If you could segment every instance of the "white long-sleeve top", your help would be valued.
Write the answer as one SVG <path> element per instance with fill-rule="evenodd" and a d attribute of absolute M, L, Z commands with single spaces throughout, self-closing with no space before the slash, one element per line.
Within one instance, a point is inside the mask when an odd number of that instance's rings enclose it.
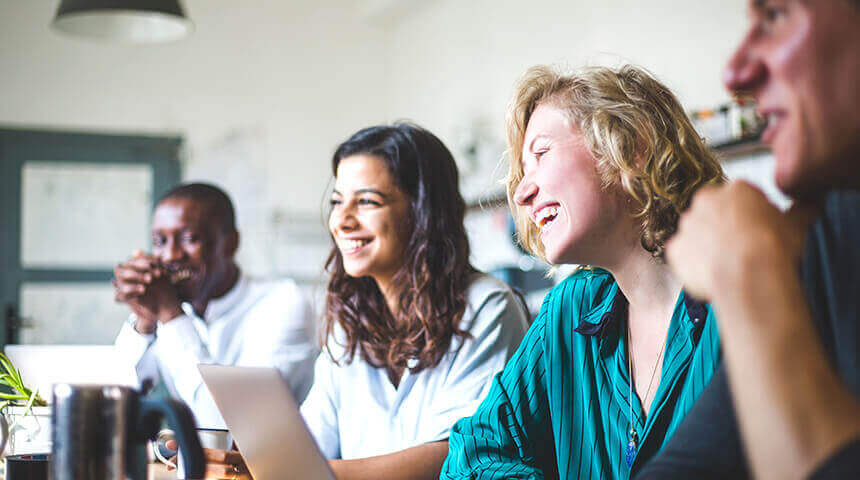
<path fill-rule="evenodd" d="M 325 350 L 316 360 L 314 385 L 301 407 L 301 412 L 323 455 L 330 459 L 355 459 L 391 453 L 424 443 L 447 439 L 451 428 L 458 419 L 473 414 L 489 389 L 493 375 L 500 371 L 521 342 L 527 327 L 526 313 L 507 285 L 487 275 L 476 275 L 468 289 L 466 307 L 460 326 L 471 334 L 471 338 L 454 337 L 450 349 L 438 365 L 415 374 L 405 370 L 397 388 L 392 384 L 384 368 L 376 368 L 361 359 L 357 352 L 351 363 L 335 364 Z M 329 338 L 335 358 L 339 358 L 344 349 Z"/>
<path fill-rule="evenodd" d="M 224 421 L 201 377 L 197 367 L 201 363 L 243 366 L 274 367 L 280 371 L 298 402 L 305 397 L 313 381 L 313 363 L 318 351 L 314 342 L 314 315 L 309 304 L 293 280 L 282 280 L 271 282 L 255 280 L 241 274 L 236 285 L 223 296 L 210 301 L 203 318 L 196 315 L 189 303 L 182 303 L 184 314 L 158 326 L 154 334 L 140 334 L 132 327 L 136 319 L 133 314 L 121 330 L 114 344 L 136 368 L 139 382 L 149 379 L 154 382 L 163 381 L 171 395 L 187 403 L 195 415 L 198 426 L 209 428 L 226 428 Z"/>

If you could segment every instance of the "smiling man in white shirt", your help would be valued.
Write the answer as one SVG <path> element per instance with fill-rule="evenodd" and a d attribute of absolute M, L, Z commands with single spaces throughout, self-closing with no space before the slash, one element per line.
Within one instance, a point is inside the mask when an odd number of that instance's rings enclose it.
<path fill-rule="evenodd" d="M 317 350 L 312 340 L 314 330 L 312 309 L 292 280 L 265 282 L 244 276 L 234 259 L 239 240 L 232 203 L 223 191 L 211 185 L 195 183 L 178 186 L 161 198 L 152 216 L 152 255 L 137 250 L 130 259 L 116 267 L 114 273 L 115 299 L 130 306 L 131 314 L 115 342 L 135 365 L 141 383 L 163 381 L 169 392 L 190 405 L 200 427 L 223 428 L 224 423 L 196 368 L 199 363 L 275 367 L 281 372 L 299 402 L 305 397 L 313 380 L 313 365 Z"/>

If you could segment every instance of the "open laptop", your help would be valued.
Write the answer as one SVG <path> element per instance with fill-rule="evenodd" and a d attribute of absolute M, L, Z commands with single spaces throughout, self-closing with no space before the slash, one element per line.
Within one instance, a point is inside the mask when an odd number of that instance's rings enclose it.
<path fill-rule="evenodd" d="M 138 388 L 138 380 L 133 364 L 112 345 L 6 345 L 5 352 L 15 367 L 20 371 L 25 385 L 38 392 L 46 400 L 50 402 L 53 383 L 120 385 Z"/>
<path fill-rule="evenodd" d="M 279 372 L 273 368 L 239 367 L 201 364 L 198 368 L 254 479 L 259 480 L 286 479 L 317 480 L 335 480 L 327 462 L 320 452 L 300 413 L 299 408 Z"/>

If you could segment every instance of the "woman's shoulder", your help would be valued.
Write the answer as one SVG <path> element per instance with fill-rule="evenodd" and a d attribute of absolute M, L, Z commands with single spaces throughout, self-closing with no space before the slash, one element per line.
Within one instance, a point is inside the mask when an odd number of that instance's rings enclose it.
<path fill-rule="evenodd" d="M 343 328 L 339 323 L 335 322 L 330 333 L 321 338 L 322 348 L 322 355 L 329 357 L 329 359 L 339 360 L 347 354 L 348 337 L 345 330 Z M 360 358 L 360 355 L 356 355 L 356 358 Z M 339 362 L 337 363 L 346 364 L 343 362 Z"/>
<path fill-rule="evenodd" d="M 517 324 L 521 323 L 525 324 L 526 319 L 524 307 L 520 303 L 509 285 L 502 281 L 482 272 L 476 272 L 472 277 L 466 291 L 466 307 L 460 327 L 468 331 L 476 327 L 476 322 L 491 322 L 501 319 L 516 320 Z M 478 312 L 489 312 L 492 311 L 493 315 L 478 314 Z"/>
<path fill-rule="evenodd" d="M 597 268 L 580 268 L 552 288 L 543 301 L 540 316 L 552 319 L 573 319 L 576 324 L 591 311 L 605 302 L 614 292 L 617 287 L 614 279 L 608 271 Z"/>
<path fill-rule="evenodd" d="M 509 296 L 513 297 L 513 293 L 511 287 L 504 282 L 488 274 L 481 272 L 476 272 L 471 278 L 466 293 L 467 304 L 471 306 L 478 306 L 492 296 L 496 295 Z"/>
<path fill-rule="evenodd" d="M 588 295 L 592 295 L 596 293 L 607 285 L 615 283 L 611 274 L 604 269 L 592 267 L 582 267 L 577 269 L 558 284 L 550 291 L 549 295 L 559 295 L 566 290 L 573 288 L 581 291 L 581 294 Z"/>

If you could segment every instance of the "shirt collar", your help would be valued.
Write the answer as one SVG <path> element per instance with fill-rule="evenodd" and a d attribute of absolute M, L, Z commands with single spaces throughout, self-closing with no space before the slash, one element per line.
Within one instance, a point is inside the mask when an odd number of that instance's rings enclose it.
<path fill-rule="evenodd" d="M 586 314 L 575 331 L 583 335 L 590 336 L 603 340 L 627 315 L 628 301 L 616 284 L 614 290 L 614 295 L 610 294 L 593 310 Z M 689 295 L 682 290 L 683 299 L 687 312 L 686 321 L 691 323 L 695 330 L 700 330 L 708 314 L 707 305 Z M 610 309 L 602 314 L 596 323 L 589 321 L 588 318 L 605 309 L 608 301 L 612 301 Z"/>
<path fill-rule="evenodd" d="M 227 293 L 220 297 L 210 299 L 205 311 L 201 316 L 208 324 L 210 320 L 221 317 L 239 303 L 242 299 L 247 288 L 248 281 L 246 277 L 240 269 L 238 275 L 237 281 Z M 183 303 L 183 310 L 188 311 Z M 189 309 L 193 310 L 190 304 L 188 304 Z"/>
<path fill-rule="evenodd" d="M 585 315 L 575 331 L 583 335 L 590 336 L 594 336 L 602 340 L 604 339 L 613 326 L 617 325 L 620 320 L 626 316 L 627 312 L 628 301 L 616 284 L 615 284 L 609 294 L 592 310 Z M 591 321 L 590 318 L 594 317 L 602 311 L 602 313 L 596 323 Z M 607 303 L 611 301 L 611 305 Z"/>
<path fill-rule="evenodd" d="M 682 292 L 687 313 L 687 320 L 690 321 L 695 328 L 700 329 L 702 326 L 708 315 L 708 311 L 707 304 L 693 297 L 685 292 Z"/>

